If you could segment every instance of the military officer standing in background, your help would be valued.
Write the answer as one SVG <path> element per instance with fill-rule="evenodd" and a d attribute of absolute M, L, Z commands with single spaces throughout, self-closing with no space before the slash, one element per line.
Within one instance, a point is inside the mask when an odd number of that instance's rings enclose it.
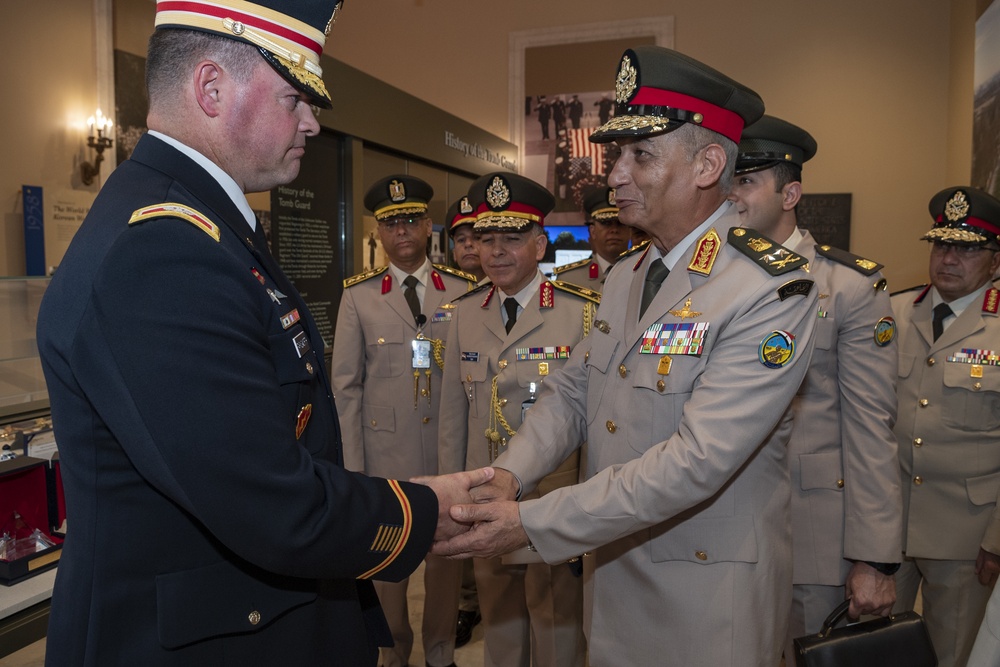
<path fill-rule="evenodd" d="M 590 290 L 547 280 L 537 267 L 545 252 L 544 217 L 554 208 L 554 196 L 538 184 L 517 174 L 497 172 L 478 179 L 469 193 L 476 206 L 481 261 L 490 280 L 457 301 L 449 333 L 442 398 L 439 459 L 443 474 L 490 465 L 514 435 L 548 377 L 565 364 L 571 352 L 592 326 L 599 296 Z M 577 667 L 584 665 L 585 645 L 582 629 L 582 580 L 569 564 L 546 565 L 536 552 L 522 550 L 508 556 L 474 560 L 485 633 L 485 666 L 494 667 Z M 578 482 L 580 456 L 577 449 L 525 499 Z"/>
<path fill-rule="evenodd" d="M 856 618 L 863 614 L 888 615 L 895 600 L 894 572 L 899 568 L 901 548 L 901 504 L 896 442 L 892 427 L 895 421 L 897 353 L 894 343 L 895 326 L 886 285 L 877 263 L 826 245 L 818 245 L 808 230 L 797 227 L 797 206 L 802 194 L 801 171 L 804 162 L 814 157 L 818 145 L 808 132 L 786 121 L 767 115 L 743 131 L 732 198 L 744 226 L 758 230 L 806 259 L 819 296 L 814 351 L 806 377 L 793 402 L 794 423 L 787 451 L 792 485 L 791 503 L 793 571 L 793 595 L 784 662 L 790 666 L 795 660 L 792 639 L 819 631 L 826 616 L 847 597 L 851 599 L 849 617 Z"/>
<path fill-rule="evenodd" d="M 426 182 L 412 176 L 393 175 L 376 182 L 366 193 L 363 204 L 377 218 L 379 238 L 391 264 L 345 280 L 334 339 L 332 380 L 344 436 L 345 467 L 372 475 L 406 479 L 414 476 L 437 474 L 438 413 L 445 339 L 454 308 L 450 301 L 475 286 L 475 277 L 442 265 L 431 264 L 427 256 L 427 242 L 433 227 L 426 208 L 434 192 Z M 444 667 L 453 663 L 457 606 L 457 565 L 429 555 L 425 562 L 425 593 L 422 636 L 428 666 Z M 381 662 L 384 667 L 406 667 L 414 641 L 407 608 L 407 579 L 397 583 L 376 583 L 376 588 L 396 643 L 392 649 L 383 649 Z"/>
<path fill-rule="evenodd" d="M 614 188 L 604 187 L 590 192 L 584 199 L 584 208 L 590 243 L 593 250 L 592 257 L 555 268 L 553 272 L 558 280 L 569 282 L 600 292 L 608 270 L 629 247 L 630 229 L 620 222 L 614 196 Z"/>
<path fill-rule="evenodd" d="M 965 665 L 1000 568 L 1000 402 L 1000 292 L 991 284 L 1000 266 L 1000 201 L 980 190 L 961 186 L 944 189 L 932 198 L 928 207 L 935 224 L 922 238 L 931 242 L 929 264 L 930 284 L 918 293 L 906 292 L 892 296 L 899 332 L 898 420 L 896 424 L 904 504 L 904 562 L 897 576 L 897 611 L 912 609 L 921 583 L 923 612 L 941 667 L 961 667 Z"/>
<path fill-rule="evenodd" d="M 446 222 L 449 226 L 449 234 L 453 244 L 453 254 L 455 262 L 459 269 L 474 276 L 480 282 L 485 276 L 480 260 L 478 246 L 476 240 L 477 236 L 473 229 L 475 221 L 475 213 L 467 195 L 463 196 L 451 205 L 446 215 Z"/>
<path fill-rule="evenodd" d="M 453 247 L 454 260 L 460 269 L 475 276 L 480 282 L 485 276 L 480 260 L 476 233 L 473 228 L 476 219 L 474 208 L 470 202 L 469 197 L 465 195 L 453 203 L 446 215 L 446 222 L 449 226 Z M 462 563 L 461 585 L 455 645 L 460 648 L 471 640 L 473 628 L 481 622 L 473 565 L 468 559 Z"/>
<path fill-rule="evenodd" d="M 617 75 L 618 114 L 591 137 L 595 141 L 616 141 L 622 152 L 609 177 L 623 222 L 646 230 L 653 240 L 645 252 L 609 273 L 592 330 L 561 370 L 547 377 L 540 396 L 495 466 L 494 483 L 480 488 L 479 503 L 451 508 L 453 519 L 477 522 L 470 532 L 434 546 L 434 554 L 488 557 L 529 546 L 552 565 L 594 550 L 592 613 L 588 635 L 590 664 L 596 667 L 669 664 L 690 667 L 775 667 L 780 657 L 791 599 L 791 555 L 786 447 L 791 428 L 790 404 L 805 375 L 812 350 L 818 300 L 801 256 L 742 226 L 729 197 L 740 133 L 764 113 L 758 94 L 698 61 L 663 47 L 639 46 L 624 53 Z M 586 440 L 586 480 L 522 502 L 513 502 L 519 493 L 529 492 Z"/>

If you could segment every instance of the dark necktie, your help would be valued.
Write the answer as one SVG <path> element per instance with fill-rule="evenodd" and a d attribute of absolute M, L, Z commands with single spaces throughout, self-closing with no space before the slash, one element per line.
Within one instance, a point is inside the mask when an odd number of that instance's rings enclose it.
<path fill-rule="evenodd" d="M 943 324 L 944 320 L 954 313 L 947 303 L 941 303 L 934 307 L 932 324 L 933 330 L 933 340 L 936 341 L 943 332 L 944 327 Z"/>
<path fill-rule="evenodd" d="M 415 320 L 421 315 L 421 308 L 418 296 L 415 288 L 419 281 L 412 275 L 408 275 L 403 282 L 405 286 L 404 297 L 411 311 Z"/>
<path fill-rule="evenodd" d="M 510 333 L 516 322 L 517 317 L 518 303 L 515 298 L 509 297 L 504 300 L 504 305 L 507 315 L 507 321 L 505 327 L 507 333 Z"/>
<path fill-rule="evenodd" d="M 653 261 L 648 270 L 644 283 L 639 316 L 640 320 L 655 296 L 661 285 L 669 273 L 669 270 L 661 260 L 659 259 Z"/>

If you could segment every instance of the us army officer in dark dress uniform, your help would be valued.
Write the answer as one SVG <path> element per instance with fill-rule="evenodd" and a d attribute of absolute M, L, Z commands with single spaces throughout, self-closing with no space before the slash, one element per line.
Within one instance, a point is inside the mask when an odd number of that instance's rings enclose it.
<path fill-rule="evenodd" d="M 103 187 L 42 301 L 37 333 L 61 458 L 70 525 L 53 595 L 46 659 L 53 666 L 175 665 L 184 667 L 256 664 L 374 665 L 378 647 L 391 639 L 370 580 L 404 578 L 421 562 L 435 532 L 439 503 L 432 488 L 345 472 L 337 417 L 323 364 L 323 342 L 301 298 L 270 256 L 243 192 L 267 190 L 296 177 L 306 138 L 319 132 L 310 104 L 330 105 L 318 61 L 335 6 L 330 0 L 249 2 L 222 0 L 212 4 L 188 3 L 184 12 L 159 4 L 147 65 L 150 131 Z"/>

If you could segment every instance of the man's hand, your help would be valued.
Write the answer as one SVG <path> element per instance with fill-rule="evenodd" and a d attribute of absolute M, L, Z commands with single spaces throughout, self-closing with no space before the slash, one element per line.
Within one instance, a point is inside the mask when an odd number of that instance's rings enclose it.
<path fill-rule="evenodd" d="M 470 471 L 455 473 L 447 475 L 418 477 L 409 481 L 429 486 L 435 493 L 438 500 L 438 521 L 434 537 L 435 541 L 446 540 L 469 530 L 472 522 L 464 523 L 459 523 L 453 520 L 450 511 L 453 505 L 473 503 L 471 489 L 491 481 L 494 477 L 494 469 L 487 467 Z"/>
<path fill-rule="evenodd" d="M 445 541 L 435 542 L 431 550 L 432 554 L 454 558 L 481 557 L 487 558 L 498 556 L 516 550 L 530 543 L 521 523 L 517 501 L 498 500 L 491 502 L 468 505 L 459 505 L 452 508 L 451 517 L 458 524 L 473 524 L 471 530 Z"/>
<path fill-rule="evenodd" d="M 1000 556 L 980 548 L 976 561 L 975 571 L 978 576 L 980 583 L 985 586 L 992 586 L 997 580 L 1000 569 Z"/>
<path fill-rule="evenodd" d="M 478 486 L 471 490 L 472 499 L 478 503 L 491 502 L 495 500 L 516 500 L 520 485 L 515 475 L 504 468 L 494 468 L 495 476 L 491 482 Z"/>
<path fill-rule="evenodd" d="M 851 601 L 848 613 L 849 618 L 855 619 L 864 614 L 876 615 L 885 617 L 889 615 L 896 599 L 895 580 L 894 575 L 884 575 L 866 563 L 858 561 L 854 563 L 846 578 L 845 587 L 845 594 Z"/>

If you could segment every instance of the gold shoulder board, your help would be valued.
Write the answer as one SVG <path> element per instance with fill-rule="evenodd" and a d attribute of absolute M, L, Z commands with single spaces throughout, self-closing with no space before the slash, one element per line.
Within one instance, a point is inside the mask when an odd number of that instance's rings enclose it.
<path fill-rule="evenodd" d="M 624 251 L 619 255 L 618 259 L 628 257 L 644 250 L 650 243 L 650 239 L 646 239 L 628 249 L 629 250 Z"/>
<path fill-rule="evenodd" d="M 381 274 L 387 270 L 388 266 L 384 266 L 361 273 L 346 279 L 343 282 L 344 287 L 347 288 L 365 281 L 371 278 Z"/>
<path fill-rule="evenodd" d="M 167 217 L 183 219 L 200 229 L 213 238 L 216 242 L 220 241 L 220 228 L 206 216 L 194 209 L 179 203 L 162 203 L 135 210 L 128 223 L 131 226 L 152 218 Z"/>
<path fill-rule="evenodd" d="M 861 257 L 835 247 L 817 244 L 815 247 L 817 253 L 836 262 L 852 268 L 866 276 L 870 276 L 879 271 L 884 265 L 875 262 Z"/>
<path fill-rule="evenodd" d="M 450 303 L 455 303 L 471 295 L 479 293 L 483 290 L 493 286 L 492 282 L 488 280 L 484 280 L 484 282 L 477 285 L 468 291 L 453 299 L 452 299 Z"/>
<path fill-rule="evenodd" d="M 439 271 L 458 277 L 471 282 L 474 284 L 478 282 L 475 276 L 471 274 L 455 268 L 440 264 L 432 264 L 433 267 Z"/>
<path fill-rule="evenodd" d="M 589 257 L 575 262 L 557 267 L 556 267 L 551 271 L 555 274 L 561 273 L 578 268 L 582 266 L 589 265 L 592 260 L 593 259 Z"/>
<path fill-rule="evenodd" d="M 735 227 L 729 230 L 728 243 L 738 250 L 771 275 L 776 276 L 790 272 L 804 266 L 808 263 L 804 258 L 754 230 L 740 227 Z"/>
<path fill-rule="evenodd" d="M 554 287 L 560 290 L 590 301 L 600 305 L 601 293 L 572 283 L 552 279 L 551 283 Z"/>

